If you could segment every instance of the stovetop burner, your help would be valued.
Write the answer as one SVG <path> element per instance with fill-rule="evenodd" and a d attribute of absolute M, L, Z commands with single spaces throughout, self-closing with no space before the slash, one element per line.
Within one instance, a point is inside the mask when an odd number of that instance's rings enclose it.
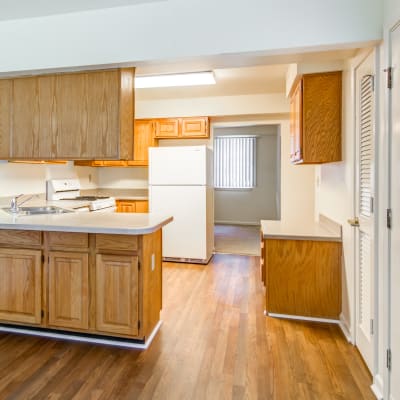
<path fill-rule="evenodd" d="M 110 197 L 108 196 L 76 196 L 78 197 L 70 198 L 63 198 L 59 200 L 76 200 L 89 201 L 93 201 L 101 199 L 107 199 Z"/>

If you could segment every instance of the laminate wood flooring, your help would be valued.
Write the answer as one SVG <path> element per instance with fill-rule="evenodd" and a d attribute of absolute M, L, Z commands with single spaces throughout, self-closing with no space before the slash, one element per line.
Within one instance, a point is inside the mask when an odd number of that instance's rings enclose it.
<path fill-rule="evenodd" d="M 202 266 L 168 263 L 164 263 L 164 295 L 162 318 L 164 322 L 148 351 L 142 351 L 11 334 L 0 333 L 0 400 L 55 399 L 95 400 L 178 399 L 218 400 L 223 399 L 285 399 L 346 400 L 375 399 L 370 389 L 371 379 L 356 349 L 348 344 L 337 326 L 269 318 L 263 315 L 264 295 L 259 276 L 258 257 L 221 255 L 215 255 L 209 266 Z"/>
<path fill-rule="evenodd" d="M 256 256 L 260 255 L 260 226 L 248 225 L 228 225 L 216 224 L 214 227 L 214 238 L 215 252 L 218 253 L 231 254 L 248 255 L 252 255 Z"/>

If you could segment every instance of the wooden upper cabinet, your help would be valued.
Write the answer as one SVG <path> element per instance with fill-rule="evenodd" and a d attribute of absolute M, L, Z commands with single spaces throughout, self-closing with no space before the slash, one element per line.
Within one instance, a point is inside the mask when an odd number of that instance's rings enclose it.
<path fill-rule="evenodd" d="M 156 125 L 155 132 L 156 138 L 170 139 L 183 138 L 209 138 L 209 121 L 208 117 L 186 117 L 184 118 L 176 118 L 160 119 L 154 120 Z"/>
<path fill-rule="evenodd" d="M 134 137 L 134 155 L 133 160 L 129 160 L 127 163 L 128 166 L 148 166 L 148 151 L 149 147 L 153 147 L 157 146 L 157 140 L 155 137 L 155 129 L 156 123 L 152 120 L 135 120 Z"/>
<path fill-rule="evenodd" d="M 165 119 L 160 119 L 154 120 L 155 126 L 155 137 L 158 138 L 178 138 L 179 136 L 179 119 L 177 118 L 163 118 Z"/>
<path fill-rule="evenodd" d="M 207 117 L 198 117 L 194 118 L 181 118 L 181 138 L 205 138 L 209 137 L 209 125 Z"/>
<path fill-rule="evenodd" d="M 291 93 L 290 106 L 290 119 L 291 151 L 290 158 L 292 162 L 305 164 L 322 163 L 341 161 L 341 111 L 342 89 L 342 72 L 333 72 L 309 74 L 303 75 Z"/>
<path fill-rule="evenodd" d="M 6 147 L 1 146 L 0 154 L 1 158 L 23 159 L 131 159 L 133 155 L 134 83 L 134 68 L 58 74 L 0 80 L 0 133 L 0 140 Z"/>

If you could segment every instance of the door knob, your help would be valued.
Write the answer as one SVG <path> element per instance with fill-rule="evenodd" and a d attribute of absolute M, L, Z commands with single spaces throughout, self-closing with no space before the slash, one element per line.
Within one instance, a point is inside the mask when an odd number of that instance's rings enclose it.
<path fill-rule="evenodd" d="M 347 221 L 350 225 L 354 227 L 358 227 L 360 226 L 359 219 L 358 217 L 354 217 L 353 219 L 348 219 Z"/>

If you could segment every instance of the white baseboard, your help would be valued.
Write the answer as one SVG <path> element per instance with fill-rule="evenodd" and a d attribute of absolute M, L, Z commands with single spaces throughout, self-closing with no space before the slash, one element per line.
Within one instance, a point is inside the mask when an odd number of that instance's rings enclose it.
<path fill-rule="evenodd" d="M 383 390 L 383 381 L 382 377 L 378 374 L 377 373 L 374 377 L 374 380 L 372 386 L 371 384 L 371 389 L 374 394 L 378 400 L 382 400 L 384 399 Z"/>
<path fill-rule="evenodd" d="M 29 335 L 51 338 L 61 339 L 80 342 L 102 344 L 114 346 L 144 350 L 148 348 L 162 324 L 161 319 L 155 327 L 148 338 L 145 343 L 140 343 L 132 341 L 118 340 L 118 338 L 101 338 L 88 336 L 81 334 L 70 334 L 53 331 L 43 331 L 13 326 L 0 326 L 0 332 L 5 332 Z"/>
<path fill-rule="evenodd" d="M 340 314 L 339 319 L 339 325 L 345 337 L 348 342 L 354 345 L 354 341 L 350 332 L 348 321 L 344 318 L 343 314 Z"/>
<path fill-rule="evenodd" d="M 286 319 L 301 320 L 315 322 L 332 323 L 339 324 L 339 320 L 334 319 L 320 318 L 311 317 L 294 315 L 283 314 L 273 313 L 269 313 L 265 311 L 264 310 L 264 315 L 267 315 L 271 317 L 281 318 Z"/>

